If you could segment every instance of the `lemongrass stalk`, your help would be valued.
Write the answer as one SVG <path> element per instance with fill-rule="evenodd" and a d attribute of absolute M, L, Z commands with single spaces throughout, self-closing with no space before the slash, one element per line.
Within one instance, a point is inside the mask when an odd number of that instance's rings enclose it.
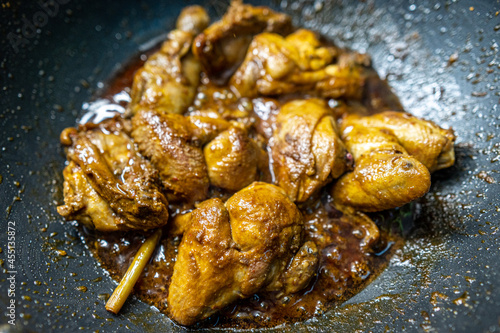
<path fill-rule="evenodd" d="M 128 297 L 132 291 L 144 268 L 152 255 L 162 234 L 161 229 L 157 229 L 153 234 L 146 239 L 136 254 L 132 262 L 117 288 L 116 288 L 106 304 L 105 309 L 117 315 Z"/>

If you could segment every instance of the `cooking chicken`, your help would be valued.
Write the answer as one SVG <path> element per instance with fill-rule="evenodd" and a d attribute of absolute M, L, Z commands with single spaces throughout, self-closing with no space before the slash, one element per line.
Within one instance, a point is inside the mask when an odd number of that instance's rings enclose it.
<path fill-rule="evenodd" d="M 209 316 L 218 310 L 240 298 L 248 297 L 261 289 L 280 290 L 291 292 L 302 289 L 312 277 L 318 262 L 318 254 L 315 244 L 311 242 L 305 243 L 301 249 L 303 220 L 301 213 L 281 188 L 270 184 L 257 182 L 238 192 L 225 203 L 216 198 L 203 202 L 191 215 L 191 226 L 186 232 L 179 247 L 179 251 L 170 286 L 168 299 L 169 311 L 173 319 L 183 325 L 190 325 Z"/>
<path fill-rule="evenodd" d="M 354 116 L 349 117 L 344 128 L 355 122 L 359 126 L 364 126 L 368 128 L 375 128 L 392 132 L 408 153 L 419 161 L 432 172 L 452 166 L 455 163 L 454 146 L 455 137 L 452 129 L 443 129 L 432 122 L 417 118 L 407 113 L 397 112 L 384 112 L 368 117 L 362 117 L 358 118 Z"/>
<path fill-rule="evenodd" d="M 160 191 L 157 172 L 148 161 L 138 154 L 134 142 L 124 133 L 123 124 L 119 121 L 110 121 L 92 129 L 78 131 L 73 128 L 66 129 L 61 135 L 61 142 L 69 147 L 67 156 L 69 163 L 64 170 L 64 188 L 65 204 L 58 207 L 59 214 L 69 220 L 77 219 L 89 227 L 102 231 L 141 230 L 157 228 L 166 224 L 168 220 L 167 200 Z"/>
<path fill-rule="evenodd" d="M 237 127 L 233 127 L 221 133 L 204 147 L 204 154 L 207 165 L 210 183 L 215 186 L 232 191 L 237 191 L 249 185 L 254 181 L 259 179 L 259 170 L 264 170 L 268 168 L 268 158 L 266 153 L 254 140 L 250 138 L 245 130 Z"/>
<path fill-rule="evenodd" d="M 106 99 L 117 101 L 130 92 L 130 101 L 125 112 L 112 118 L 83 116 L 79 128 L 67 128 L 61 135 L 68 161 L 64 171 L 64 203 L 56 209 L 67 220 L 77 220 L 82 239 L 110 276 L 121 281 L 105 305 L 107 310 L 117 315 L 131 291 L 179 324 L 198 328 L 217 326 L 225 329 L 271 327 L 308 319 L 342 303 L 366 286 L 384 267 L 404 242 L 402 232 L 394 226 L 405 208 L 395 209 L 425 195 L 431 186 L 431 173 L 454 165 L 454 132 L 406 113 L 388 85 L 375 73 L 368 55 L 341 48 L 311 30 L 293 28 L 290 17 L 266 7 L 255 7 L 233 0 L 225 16 L 211 25 L 207 12 L 200 6 L 189 6 L 181 12 L 175 27 L 161 46 L 144 54 L 112 82 Z M 120 98 L 108 97 L 121 89 Z"/>
<path fill-rule="evenodd" d="M 431 183 L 430 172 L 442 168 L 448 167 L 454 163 L 454 155 L 453 148 L 454 136 L 452 130 L 445 130 L 428 121 L 422 120 L 405 113 L 391 112 L 386 112 L 366 117 L 348 114 L 342 122 L 341 130 L 343 139 L 347 147 L 354 157 L 355 165 L 354 171 L 343 176 L 334 186 L 332 192 L 335 202 L 340 206 L 348 206 L 363 211 L 369 212 L 385 210 L 401 206 L 422 196 L 428 191 Z"/>
<path fill-rule="evenodd" d="M 173 114 L 159 114 L 154 111 L 145 109 L 138 112 L 134 117 L 132 122 L 133 126 L 132 136 L 138 144 L 139 149 L 144 156 L 151 160 L 152 164 L 159 170 L 159 175 L 167 192 L 168 201 L 185 201 L 193 203 L 206 198 L 210 184 L 232 191 L 236 191 L 248 185 L 259 178 L 258 170 L 266 167 L 267 154 L 247 135 L 246 130 L 232 126 L 229 122 L 220 119 L 198 116 L 185 116 Z"/>
<path fill-rule="evenodd" d="M 152 108 L 159 112 L 179 114 L 183 113 L 193 101 L 200 78 L 201 66 L 199 62 L 190 51 L 194 36 L 206 27 L 210 20 L 204 9 L 198 6 L 190 6 L 182 12 L 177 22 L 177 29 L 169 33 L 168 38 L 163 44 L 160 49 L 149 58 L 141 69 L 135 74 L 131 92 L 131 101 L 128 107 L 129 113 L 134 114 L 141 108 Z"/>
<path fill-rule="evenodd" d="M 352 160 L 339 136 L 333 115 L 328 109 L 325 102 L 319 99 L 309 99 L 307 100 L 296 100 L 289 102 L 282 106 L 276 119 L 276 126 L 271 147 L 274 173 L 278 185 L 283 188 L 294 201 L 304 202 L 331 180 L 340 177 L 350 166 Z"/>
<path fill-rule="evenodd" d="M 254 7 L 250 5 L 246 5 L 239 1 L 232 1 L 227 12 L 220 21 L 214 23 L 196 37 L 193 46 L 193 52 L 203 65 L 203 67 L 210 75 L 225 78 L 242 62 L 249 44 L 254 36 L 262 32 L 271 32 L 279 34 L 289 34 L 292 30 L 291 18 L 285 14 L 277 13 L 266 7 Z"/>
<path fill-rule="evenodd" d="M 355 63 L 356 57 L 346 58 L 346 61 L 336 62 L 340 51 L 332 46 L 322 44 L 314 32 L 304 29 L 300 29 L 286 37 L 271 33 L 262 33 L 256 36 L 251 43 L 246 56 L 242 64 L 230 79 L 230 85 L 243 97 L 255 97 L 259 95 L 276 95 L 300 92 L 323 97 L 361 99 L 363 92 L 364 79 L 363 74 L 363 64 L 368 61 L 360 56 L 361 63 Z"/>
<path fill-rule="evenodd" d="M 190 124 L 184 116 L 175 114 L 159 114 L 154 111 L 145 109 L 138 112 L 134 117 L 132 122 L 133 126 L 132 136 L 137 143 L 140 151 L 146 157 L 151 160 L 152 164 L 159 170 L 159 175 L 167 194 L 168 201 L 178 201 L 182 200 L 193 202 L 205 199 L 208 191 L 209 183 L 208 173 L 201 147 L 194 140 L 191 130 Z"/>

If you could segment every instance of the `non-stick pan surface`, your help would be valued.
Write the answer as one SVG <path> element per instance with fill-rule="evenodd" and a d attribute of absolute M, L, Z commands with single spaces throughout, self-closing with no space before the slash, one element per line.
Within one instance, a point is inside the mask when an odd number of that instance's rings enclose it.
<path fill-rule="evenodd" d="M 370 53 L 380 74 L 387 78 L 408 111 L 455 129 L 457 136 L 457 163 L 453 168 L 434 174 L 431 192 L 418 203 L 414 225 L 405 226 L 406 245 L 397 253 L 386 270 L 364 290 L 341 306 L 308 321 L 276 328 L 277 331 L 362 331 L 489 332 L 500 331 L 500 199 L 500 135 L 499 84 L 500 5 L 498 1 L 298 1 L 284 0 L 265 4 L 292 14 L 296 24 L 317 30 L 339 44 Z M 67 0 L 15 1 L 1 2 L 0 87 L 0 256 L 3 272 L 0 276 L 0 330 L 51 332 L 181 331 L 168 318 L 132 296 L 118 317 L 104 310 L 105 297 L 117 286 L 85 248 L 74 225 L 62 221 L 54 209 L 61 200 L 62 172 L 65 159 L 57 137 L 63 128 L 73 125 L 82 111 L 82 104 L 98 95 L 112 76 L 151 41 L 165 36 L 183 6 L 195 3 L 188 1 L 95 1 Z M 217 0 L 203 2 L 214 18 L 221 15 L 228 3 Z M 15 248 L 14 260 L 9 260 L 9 238 Z M 14 317 L 15 327 L 7 323 Z"/>

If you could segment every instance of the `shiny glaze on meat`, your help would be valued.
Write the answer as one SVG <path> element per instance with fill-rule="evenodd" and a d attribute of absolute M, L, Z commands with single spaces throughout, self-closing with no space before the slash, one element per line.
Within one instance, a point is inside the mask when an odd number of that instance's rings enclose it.
<path fill-rule="evenodd" d="M 272 327 L 282 323 L 303 320 L 322 313 L 334 306 L 338 306 L 357 293 L 372 281 L 387 265 L 394 251 L 402 245 L 403 240 L 397 230 L 381 228 L 381 239 L 372 251 L 361 245 L 366 231 L 356 223 L 356 219 L 343 215 L 331 206 L 331 197 L 324 193 L 317 201 L 304 204 L 300 209 L 305 218 L 305 240 L 315 240 L 320 253 L 320 260 L 318 272 L 306 288 L 290 297 L 278 298 L 276 292 L 268 292 L 258 293 L 247 299 L 241 300 L 227 307 L 203 322 L 198 323 L 193 327 L 208 327 L 212 326 L 225 327 Z M 135 295 L 145 302 L 154 306 L 163 312 L 167 311 L 167 296 L 176 256 L 181 237 L 177 236 L 172 237 L 167 226 L 160 244 L 134 290 Z M 87 229 L 81 229 L 86 243 L 93 254 L 114 279 L 120 280 L 147 234 L 130 233 L 116 234 L 103 234 Z M 390 216 L 385 219 L 385 225 L 391 225 L 390 221 L 395 219 Z"/>
<path fill-rule="evenodd" d="M 289 297 L 279 298 L 276 292 L 261 292 L 232 304 L 206 320 L 193 327 L 272 327 L 282 323 L 303 320 L 322 313 L 333 306 L 337 306 L 357 293 L 375 278 L 386 266 L 391 256 L 403 241 L 397 230 L 389 228 L 381 228 L 379 242 L 370 248 L 366 244 L 367 233 L 369 229 L 364 228 L 356 217 L 346 215 L 335 209 L 329 192 L 331 188 L 327 186 L 311 198 L 298 206 L 304 217 L 304 242 L 311 240 L 317 244 L 320 255 L 319 269 L 307 287 Z M 287 101 L 305 96 L 292 95 L 279 99 L 264 98 L 248 99 L 244 98 L 238 99 L 227 88 L 214 85 L 207 77 L 202 75 L 201 83 L 194 103 L 186 115 L 197 116 L 222 110 L 232 110 L 231 114 L 226 115 L 226 119 L 232 119 L 253 124 L 251 136 L 257 142 L 261 141 L 266 142 L 272 135 L 273 130 L 272 125 L 277 114 L 276 110 Z M 145 302 L 166 313 L 168 291 L 178 249 L 182 236 L 178 235 L 174 225 L 170 223 L 164 227 L 164 236 L 134 290 L 135 295 Z M 82 227 L 81 232 L 89 249 L 114 279 L 120 280 L 127 269 L 137 250 L 149 233 L 127 232 L 116 234 L 104 234 Z M 110 100 L 114 94 L 123 91 L 127 92 L 135 69 L 142 65 L 140 61 L 132 64 L 119 76 L 112 83 L 104 96 Z M 349 108 L 350 113 L 366 114 L 370 108 L 359 105 L 339 105 L 333 112 L 342 113 L 344 108 Z M 210 185 L 208 197 L 218 197 L 225 201 L 232 193 Z M 184 204 L 170 203 L 169 210 L 173 218 L 182 212 L 191 210 Z M 272 172 L 265 172 L 260 178 L 271 182 Z M 383 81 L 373 87 L 384 87 Z M 390 219 L 386 218 L 385 225 L 390 225 Z"/>

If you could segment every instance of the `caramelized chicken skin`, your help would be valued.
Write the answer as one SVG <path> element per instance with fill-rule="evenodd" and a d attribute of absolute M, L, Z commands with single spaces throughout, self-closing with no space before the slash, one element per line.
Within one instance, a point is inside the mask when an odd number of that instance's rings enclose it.
<path fill-rule="evenodd" d="M 118 230 L 120 226 L 125 225 L 125 220 L 121 217 L 116 215 L 108 204 L 95 190 L 90 183 L 80 167 L 75 162 L 70 161 L 63 171 L 64 183 L 64 198 L 65 204 L 57 207 L 57 212 L 67 220 L 75 219 L 87 227 L 103 231 L 111 231 Z"/>
<path fill-rule="evenodd" d="M 185 116 L 173 114 L 159 114 L 154 111 L 145 109 L 138 112 L 132 121 L 133 127 L 132 136 L 137 143 L 142 154 L 152 161 L 153 165 L 159 170 L 159 174 L 167 193 L 168 201 L 186 201 L 192 203 L 205 199 L 208 193 L 209 184 L 231 191 L 237 191 L 259 179 L 259 170 L 267 169 L 267 154 L 254 140 L 249 137 L 245 129 L 237 127 L 220 118 L 213 118 L 202 116 Z"/>
<path fill-rule="evenodd" d="M 290 17 L 284 14 L 275 12 L 267 7 L 255 7 L 244 4 L 240 1 L 236 0 L 231 2 L 227 12 L 220 21 L 214 23 L 197 36 L 193 44 L 193 52 L 202 64 L 204 69 L 212 76 L 218 76 L 227 77 L 227 72 L 231 72 L 234 68 L 240 64 L 245 56 L 246 51 L 254 35 L 263 32 L 272 32 L 280 34 L 286 34 L 292 31 L 292 26 Z"/>
<path fill-rule="evenodd" d="M 138 145 L 140 151 L 146 158 L 150 159 L 152 163 L 159 171 L 159 175 L 167 194 L 168 201 L 184 201 L 193 202 L 205 199 L 208 192 L 209 182 L 208 173 L 201 147 L 193 139 L 190 123 L 185 116 L 174 114 L 161 114 L 151 110 L 142 109 L 132 119 L 133 130 L 132 136 Z"/>
<path fill-rule="evenodd" d="M 221 133 L 204 147 L 204 154 L 207 165 L 210 183 L 215 186 L 232 191 L 237 191 L 249 185 L 254 181 L 259 178 L 258 171 L 267 169 L 267 153 L 255 143 L 244 129 L 237 127 L 233 127 Z"/>
<path fill-rule="evenodd" d="M 332 98 L 349 98 L 358 99 L 362 97 L 364 81 L 362 73 L 364 60 L 358 63 L 353 59 L 336 63 L 339 52 L 335 47 L 322 44 L 314 32 L 304 29 L 300 29 L 285 38 L 277 34 L 271 33 L 262 33 L 254 37 L 242 64 L 230 79 L 230 85 L 243 97 L 255 97 L 259 95 L 275 95 L 299 92 Z"/>
<path fill-rule="evenodd" d="M 317 250 L 314 242 L 307 242 L 301 246 L 303 221 L 300 211 L 288 198 L 283 190 L 271 184 L 257 182 L 233 195 L 225 204 L 219 199 L 211 199 L 204 202 L 191 213 L 191 224 L 181 241 L 168 295 L 169 312 L 173 319 L 183 325 L 190 325 L 209 316 L 238 299 L 248 297 L 260 290 L 283 290 L 283 292 L 294 292 L 304 287 L 313 275 L 318 262 Z"/>
<path fill-rule="evenodd" d="M 236 283 L 231 275 L 235 265 L 233 258 L 237 250 L 231 239 L 231 232 L 228 213 L 220 199 L 216 198 L 202 202 L 192 214 L 192 221 L 188 230 L 184 234 L 177 257 L 169 289 L 168 302 L 170 316 L 179 323 L 185 325 L 190 325 L 201 319 L 209 316 L 221 308 L 238 298 L 238 291 L 233 288 Z"/>
<path fill-rule="evenodd" d="M 443 129 L 432 122 L 418 118 L 407 113 L 386 111 L 369 117 L 363 117 L 356 121 L 358 124 L 366 127 L 384 129 L 392 132 L 397 138 L 399 142 L 406 150 L 409 154 L 418 160 L 423 164 L 432 172 L 452 166 L 455 162 L 454 147 L 455 136 L 452 129 Z"/>
<path fill-rule="evenodd" d="M 179 114 L 184 112 L 193 101 L 200 78 L 201 66 L 199 62 L 190 52 L 193 39 L 196 34 L 207 26 L 209 21 L 208 16 L 200 6 L 192 6 L 183 10 L 177 22 L 177 29 L 170 32 L 167 39 L 162 45 L 160 50 L 153 54 L 135 74 L 131 92 L 131 101 L 128 107 L 129 114 L 135 114 L 140 108 L 153 108 L 158 112 Z"/>
<path fill-rule="evenodd" d="M 135 290 L 182 325 L 193 325 L 243 297 L 248 300 L 221 314 L 238 323 L 255 319 L 255 325 L 274 325 L 315 315 L 327 302 L 337 301 L 361 287 L 373 270 L 376 260 L 371 254 L 381 234 L 376 224 L 364 214 L 400 206 L 425 194 L 430 187 L 430 173 L 454 164 L 453 132 L 404 113 L 386 112 L 370 116 L 374 112 L 403 109 L 397 98 L 388 98 L 390 91 L 372 68 L 369 56 L 338 48 L 315 33 L 305 29 L 293 30 L 290 18 L 265 7 L 253 7 L 234 0 L 223 19 L 207 28 L 210 20 L 202 6 L 191 6 L 183 10 L 167 40 L 135 74 L 127 117 L 133 116 L 130 131 L 126 119 L 64 131 L 61 142 L 68 146 L 68 164 L 63 173 L 65 203 L 57 211 L 67 219 L 75 219 L 100 231 L 142 230 L 162 227 L 167 223 L 169 202 L 173 210 L 162 244 L 164 259 L 151 263 Z M 115 253 L 109 260 L 122 273 L 123 255 Z M 269 178 L 272 172 L 277 186 L 257 181 Z M 326 184 L 337 179 L 329 197 Z M 253 304 L 253 295 L 263 297 L 259 305 Z M 252 319 L 253 310 L 261 311 L 262 317 Z M 173 237 L 183 237 L 179 247 Z M 336 120 L 342 118 L 340 135 Z M 171 282 L 166 296 L 165 283 Z M 173 268 L 164 262 L 176 262 Z"/>
<path fill-rule="evenodd" d="M 186 119 L 190 124 L 192 134 L 195 141 L 199 142 L 200 145 L 204 145 L 212 140 L 220 133 L 232 127 L 231 123 L 220 117 L 213 117 L 202 115 L 191 115 L 186 117 Z"/>
<path fill-rule="evenodd" d="M 67 156 L 69 163 L 64 172 L 64 187 L 65 205 L 58 206 L 58 212 L 67 219 L 77 219 L 86 225 L 101 231 L 111 231 L 136 229 L 143 230 L 161 227 L 167 223 L 168 218 L 167 201 L 159 189 L 157 174 L 148 161 L 139 155 L 132 140 L 123 131 L 120 123 L 110 124 L 105 123 L 94 129 L 78 131 L 72 128 L 67 129 L 61 134 L 62 141 L 69 145 Z"/>
<path fill-rule="evenodd" d="M 197 35 L 203 31 L 210 23 L 210 18 L 204 8 L 198 5 L 193 5 L 184 8 L 181 12 L 176 22 L 176 29 L 179 30 L 192 33 L 193 35 Z"/>
<path fill-rule="evenodd" d="M 283 105 L 276 118 L 276 128 L 271 146 L 274 173 L 278 186 L 283 187 L 293 201 L 303 202 L 316 193 L 329 181 L 340 176 L 350 168 L 350 161 L 346 148 L 338 136 L 336 124 L 332 114 L 323 100 L 313 98 L 306 100 L 294 100 Z"/>
<path fill-rule="evenodd" d="M 302 245 L 293 258 L 287 269 L 283 273 L 279 279 L 275 279 L 270 285 L 266 287 L 266 290 L 271 291 L 280 290 L 282 295 L 288 295 L 299 292 L 307 286 L 311 280 L 311 279 L 316 273 L 319 261 L 319 250 L 313 241 L 307 241 Z"/>
<path fill-rule="evenodd" d="M 339 205 L 349 206 L 362 211 L 378 211 L 398 207 L 422 196 L 427 192 L 430 186 L 430 171 L 451 165 L 454 161 L 453 148 L 454 135 L 451 131 L 441 129 L 433 123 L 419 119 L 405 113 L 391 112 L 386 112 L 363 118 L 354 114 L 346 116 L 342 123 L 342 137 L 347 147 L 354 157 L 355 167 L 354 171 L 343 176 L 335 185 L 332 192 L 335 200 Z"/>

